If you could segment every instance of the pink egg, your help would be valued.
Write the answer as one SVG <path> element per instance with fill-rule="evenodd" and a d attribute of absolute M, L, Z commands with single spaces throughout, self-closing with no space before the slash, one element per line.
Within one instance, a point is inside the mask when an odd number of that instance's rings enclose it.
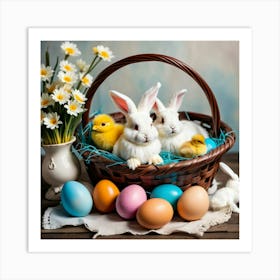
<path fill-rule="evenodd" d="M 134 184 L 132 184 L 123 189 L 118 196 L 116 200 L 116 210 L 117 212 L 122 218 L 127 219 L 132 219 L 136 217 L 136 213 L 139 207 L 147 200 L 147 196 L 145 191 L 141 186 Z"/>

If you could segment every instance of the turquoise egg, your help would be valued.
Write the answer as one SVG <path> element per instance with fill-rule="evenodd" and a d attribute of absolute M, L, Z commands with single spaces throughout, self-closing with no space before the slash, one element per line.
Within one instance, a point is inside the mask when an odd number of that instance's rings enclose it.
<path fill-rule="evenodd" d="M 178 186 L 171 184 L 163 184 L 154 188 L 152 192 L 151 193 L 150 198 L 161 198 L 166 200 L 172 205 L 175 210 L 176 208 L 177 202 L 182 194 L 183 194 L 183 192 Z"/>
<path fill-rule="evenodd" d="M 216 142 L 212 139 L 210 138 L 206 138 L 205 141 L 207 148 L 207 152 L 208 152 L 216 148 L 217 146 Z"/>
<path fill-rule="evenodd" d="M 72 216 L 79 217 L 83 217 L 89 214 L 92 208 L 93 204 L 93 200 L 91 194 L 85 186 L 79 182 L 75 181 L 67 181 L 64 185 L 61 192 L 61 203 L 65 211 Z"/>

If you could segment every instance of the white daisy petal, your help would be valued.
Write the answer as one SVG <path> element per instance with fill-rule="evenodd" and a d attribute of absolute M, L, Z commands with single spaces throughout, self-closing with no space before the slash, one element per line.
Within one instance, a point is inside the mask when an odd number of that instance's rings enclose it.
<path fill-rule="evenodd" d="M 49 106 L 54 104 L 54 101 L 51 96 L 47 93 L 43 93 L 41 97 L 41 108 L 47 108 Z"/>
<path fill-rule="evenodd" d="M 50 81 L 50 80 L 53 75 L 54 70 L 52 70 L 50 66 L 45 66 L 43 63 L 41 66 L 40 76 L 41 74 L 41 80 L 44 81 Z"/>
<path fill-rule="evenodd" d="M 52 130 L 59 127 L 60 124 L 62 124 L 62 121 L 58 120 L 60 119 L 60 116 L 55 112 L 53 113 L 48 113 L 44 119 L 43 120 L 45 126 L 46 124 L 46 127 L 52 129 Z"/>
<path fill-rule="evenodd" d="M 85 62 L 84 60 L 80 59 L 76 61 L 76 65 L 77 65 L 80 71 L 80 72 L 84 72 L 84 74 L 87 70 L 88 71 L 90 65 Z"/>
<path fill-rule="evenodd" d="M 112 57 L 113 59 L 114 57 L 111 50 L 107 47 L 101 46 L 103 45 L 99 45 L 93 48 L 94 55 L 95 54 L 97 55 L 105 61 L 111 61 Z"/>
<path fill-rule="evenodd" d="M 65 52 L 66 55 L 73 56 L 79 56 L 81 53 L 79 49 L 78 49 L 76 44 L 69 42 L 65 42 L 61 45 L 61 49 Z"/>
<path fill-rule="evenodd" d="M 66 60 L 62 60 L 59 65 L 60 66 L 60 70 L 66 72 L 74 72 L 76 71 L 76 67 L 75 65 L 71 63 Z"/>
<path fill-rule="evenodd" d="M 67 104 L 63 106 L 67 109 L 67 113 L 71 115 L 77 116 L 79 113 L 84 112 L 84 109 L 80 106 L 82 106 L 80 103 L 75 100 L 73 101 L 68 101 L 68 104 Z"/>
<path fill-rule="evenodd" d="M 82 83 L 83 86 L 89 88 L 91 85 L 93 81 L 93 77 L 89 74 L 88 73 L 85 77 L 83 73 L 80 74 L 80 79 Z"/>
<path fill-rule="evenodd" d="M 61 82 L 72 85 L 73 84 L 77 81 L 77 75 L 73 72 L 66 72 L 60 71 L 58 74 L 58 78 L 59 78 Z"/>
<path fill-rule="evenodd" d="M 83 93 L 82 93 L 78 90 L 73 90 L 72 93 L 73 96 L 75 101 L 76 101 L 81 104 L 85 104 L 85 102 L 87 99 Z"/>
<path fill-rule="evenodd" d="M 58 89 L 55 89 L 52 95 L 51 95 L 54 101 L 57 102 L 61 105 L 62 105 L 68 102 L 68 101 L 70 97 L 70 93 L 66 91 L 62 88 Z"/>

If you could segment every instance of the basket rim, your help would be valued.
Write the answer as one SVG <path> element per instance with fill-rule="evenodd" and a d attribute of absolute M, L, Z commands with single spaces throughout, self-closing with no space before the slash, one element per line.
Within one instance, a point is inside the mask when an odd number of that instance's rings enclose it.
<path fill-rule="evenodd" d="M 192 159 L 181 160 L 177 162 L 160 165 L 148 164 L 143 164 L 134 170 L 129 169 L 126 163 L 120 163 L 116 164 L 116 162 L 101 155 L 99 155 L 90 159 L 90 162 L 98 162 L 95 160 L 93 160 L 98 158 L 98 161 L 109 166 L 113 169 L 117 168 L 119 173 L 122 170 L 128 170 L 134 174 L 137 173 L 141 173 L 141 171 L 145 170 L 145 173 L 159 171 L 157 172 L 162 172 L 169 169 L 175 170 L 174 169 L 182 170 L 180 169 L 185 168 L 191 167 L 191 168 L 200 166 L 204 165 L 206 161 L 209 162 L 215 161 L 218 157 L 219 158 L 233 146 L 235 142 L 236 136 L 231 127 L 224 122 L 220 120 L 220 128 L 227 132 L 231 132 L 231 135 L 227 136 L 225 143 L 222 144 L 204 155 L 199 156 Z M 199 120 L 199 118 L 205 118 L 210 120 L 211 116 L 199 113 L 187 112 L 192 120 Z M 87 153 L 88 152 L 83 152 L 82 156 Z M 111 114 L 120 114 L 118 112 Z M 180 113 L 185 113 L 184 111 Z"/>

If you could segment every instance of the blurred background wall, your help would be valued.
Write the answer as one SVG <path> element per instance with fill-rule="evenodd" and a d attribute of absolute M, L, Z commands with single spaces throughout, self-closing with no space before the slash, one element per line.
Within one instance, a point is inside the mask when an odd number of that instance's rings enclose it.
<path fill-rule="evenodd" d="M 81 55 L 77 57 L 70 57 L 68 60 L 74 63 L 80 58 L 84 60 L 89 64 L 92 60 L 93 56 L 92 48 L 97 45 L 103 45 L 109 47 L 115 56 L 111 62 L 102 61 L 92 72 L 94 78 L 99 72 L 112 63 L 128 56 L 143 53 L 157 53 L 169 55 L 181 60 L 190 66 L 202 76 L 215 94 L 219 107 L 221 115 L 221 119 L 233 128 L 237 136 L 237 140 L 231 152 L 239 152 L 239 45 L 238 41 L 101 41 L 74 41 L 81 52 Z M 180 70 L 172 66 L 159 62 L 144 62 L 130 65 L 120 69 L 105 80 L 96 93 L 92 103 L 91 111 L 99 110 L 104 113 L 114 112 L 118 111 L 110 99 L 108 93 L 112 88 L 129 96 L 137 103 L 144 92 L 158 81 L 160 81 L 162 85 L 158 96 L 163 102 L 167 102 L 172 93 L 181 89 L 186 88 L 188 91 L 185 95 L 181 110 L 210 114 L 210 108 L 206 98 L 203 92 L 193 79 Z M 48 47 L 50 54 L 50 62 L 52 66 L 55 64 L 56 56 L 63 60 L 64 54 L 60 47 L 63 42 L 55 41 L 42 41 L 41 46 L 41 63 L 45 63 L 44 54 Z"/>

